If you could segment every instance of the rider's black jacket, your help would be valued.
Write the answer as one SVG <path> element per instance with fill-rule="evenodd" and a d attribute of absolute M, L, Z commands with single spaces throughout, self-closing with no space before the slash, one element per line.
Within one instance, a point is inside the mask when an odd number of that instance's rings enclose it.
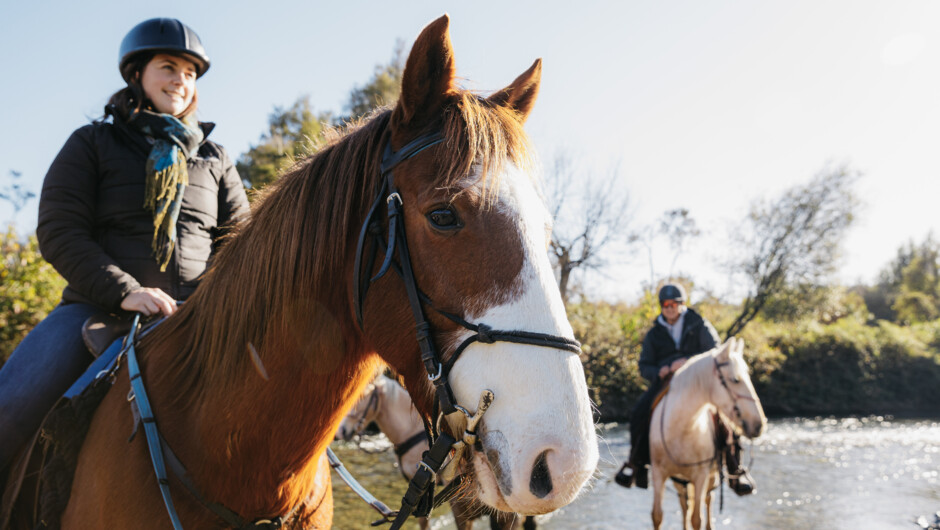
<path fill-rule="evenodd" d="M 40 200 L 37 236 L 42 254 L 68 282 L 62 301 L 90 303 L 109 311 L 117 311 L 122 300 L 131 291 L 141 286 L 160 288 L 176 299 L 184 299 L 192 293 L 213 251 L 213 242 L 221 226 L 247 216 L 249 209 L 244 187 L 233 163 L 220 145 L 206 139 L 187 164 L 189 183 L 185 191 L 177 224 L 177 241 L 167 269 L 162 273 L 151 253 L 153 230 L 152 213 L 144 209 L 145 167 L 151 146 L 146 137 L 125 124 L 110 107 L 113 123 L 99 121 L 80 128 L 71 135 L 53 162 L 45 178 Z M 200 124 L 207 136 L 214 124 Z"/>
<path fill-rule="evenodd" d="M 680 358 L 687 358 L 711 349 L 718 344 L 719 338 L 715 329 L 710 323 L 691 308 L 686 308 L 679 347 L 677 347 L 668 329 L 661 323 L 660 318 L 656 319 L 652 328 L 645 337 L 639 361 L 640 375 L 652 383 L 659 379 L 658 373 L 661 366 L 671 363 Z"/>

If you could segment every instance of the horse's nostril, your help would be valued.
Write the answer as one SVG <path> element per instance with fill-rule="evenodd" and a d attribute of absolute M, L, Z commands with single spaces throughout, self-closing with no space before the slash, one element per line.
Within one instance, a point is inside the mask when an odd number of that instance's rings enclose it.
<path fill-rule="evenodd" d="M 536 459 L 533 468 L 530 480 L 530 490 L 537 498 L 543 498 L 550 494 L 553 488 L 551 476 L 547 462 L 546 456 L 549 451 L 545 450 Z"/>

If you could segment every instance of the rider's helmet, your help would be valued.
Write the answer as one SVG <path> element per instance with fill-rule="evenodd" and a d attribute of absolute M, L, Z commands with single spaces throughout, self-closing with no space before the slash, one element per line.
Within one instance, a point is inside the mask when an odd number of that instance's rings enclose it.
<path fill-rule="evenodd" d="M 665 284 L 659 291 L 659 302 L 661 306 L 665 300 L 675 300 L 682 303 L 686 302 L 686 294 L 684 288 L 679 284 Z"/>
<path fill-rule="evenodd" d="M 208 69 L 210 65 L 210 61 L 198 36 L 192 29 L 176 19 L 168 18 L 154 18 L 142 22 L 131 29 L 121 42 L 119 57 L 119 68 L 125 81 L 129 81 L 134 72 L 129 66 L 138 54 L 146 52 L 154 54 L 161 53 L 181 54 L 192 60 L 197 70 L 197 78 L 202 76 Z"/>

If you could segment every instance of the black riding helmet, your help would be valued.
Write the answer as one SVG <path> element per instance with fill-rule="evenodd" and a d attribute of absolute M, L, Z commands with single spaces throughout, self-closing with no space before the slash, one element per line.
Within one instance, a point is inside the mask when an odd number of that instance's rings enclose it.
<path fill-rule="evenodd" d="M 666 284 L 659 290 L 659 301 L 660 305 L 667 300 L 675 300 L 682 303 L 686 302 L 686 294 L 684 288 L 678 284 Z"/>
<path fill-rule="evenodd" d="M 131 29 L 121 42 L 119 67 L 122 75 L 127 82 L 132 72 L 124 67 L 137 55 L 142 52 L 181 54 L 192 60 L 197 70 L 197 78 L 202 76 L 208 69 L 210 65 L 210 61 L 198 36 L 192 29 L 178 20 L 170 18 L 154 18 L 142 22 Z"/>

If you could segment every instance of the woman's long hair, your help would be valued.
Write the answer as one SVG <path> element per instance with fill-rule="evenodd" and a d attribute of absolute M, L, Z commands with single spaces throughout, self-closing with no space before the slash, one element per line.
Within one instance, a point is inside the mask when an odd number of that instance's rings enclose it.
<path fill-rule="evenodd" d="M 141 77 L 144 69 L 156 54 L 149 52 L 141 52 L 127 63 L 122 70 L 123 76 L 128 79 L 127 86 L 114 93 L 108 101 L 108 106 L 114 108 L 117 114 L 122 120 L 126 121 L 135 113 L 143 109 L 155 110 L 150 100 L 146 96 L 141 83 Z M 192 103 L 177 117 L 182 118 L 195 114 L 198 104 L 198 91 L 194 84 Z"/>

